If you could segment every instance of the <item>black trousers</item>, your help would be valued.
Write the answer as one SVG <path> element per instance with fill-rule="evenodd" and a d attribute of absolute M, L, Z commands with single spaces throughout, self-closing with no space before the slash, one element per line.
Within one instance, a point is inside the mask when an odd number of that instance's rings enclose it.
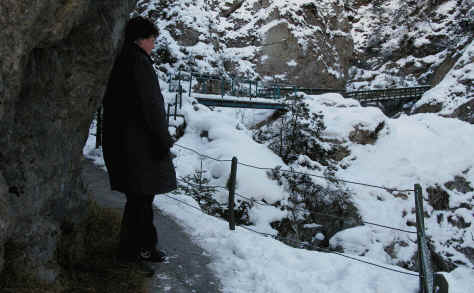
<path fill-rule="evenodd" d="M 156 195 L 130 194 L 126 194 L 127 199 L 123 215 L 120 234 L 119 255 L 126 257 L 133 257 L 137 255 L 141 249 L 151 250 L 155 249 L 158 241 L 157 232 L 153 222 L 153 200 Z"/>

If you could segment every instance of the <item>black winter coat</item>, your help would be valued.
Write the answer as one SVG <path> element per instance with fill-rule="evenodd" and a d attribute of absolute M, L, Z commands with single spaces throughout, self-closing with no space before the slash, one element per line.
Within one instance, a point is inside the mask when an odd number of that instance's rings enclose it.
<path fill-rule="evenodd" d="M 157 77 L 153 68 L 151 59 L 141 47 L 133 44 L 125 44 L 114 65 L 104 98 L 103 147 L 104 158 L 110 179 L 111 189 L 130 194 L 145 194 L 149 195 L 164 193 L 176 189 L 176 174 L 170 156 L 171 139 L 169 135 L 164 103 Z"/>

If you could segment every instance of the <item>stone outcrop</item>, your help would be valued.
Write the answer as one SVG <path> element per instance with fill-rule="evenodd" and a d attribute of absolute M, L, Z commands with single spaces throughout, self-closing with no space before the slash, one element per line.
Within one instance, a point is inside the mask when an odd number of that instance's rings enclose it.
<path fill-rule="evenodd" d="M 352 130 L 349 134 L 349 140 L 355 143 L 363 145 L 370 144 L 374 145 L 376 141 L 380 132 L 384 127 L 385 126 L 385 122 L 380 122 L 374 130 L 372 131 L 368 129 L 365 129 L 364 125 L 359 124 L 354 126 L 354 130 Z"/>
<path fill-rule="evenodd" d="M 311 3 L 303 5 L 294 15 L 287 13 L 283 14 L 277 10 L 265 21 L 267 25 L 272 22 L 278 22 L 267 31 L 260 50 L 257 55 L 260 61 L 256 67 L 257 72 L 263 76 L 282 76 L 285 82 L 303 87 L 316 88 L 331 88 L 344 89 L 347 81 L 348 69 L 352 62 L 353 42 L 350 33 L 351 26 L 347 18 L 341 16 L 344 12 L 344 8 L 335 3 L 330 5 L 331 14 L 323 14 L 320 7 Z M 302 36 L 298 36 L 302 31 L 309 28 L 315 28 L 313 33 Z"/>
<path fill-rule="evenodd" d="M 0 114 L 0 271 L 7 268 L 17 273 L 27 272 L 30 276 L 50 282 L 55 280 L 59 272 L 58 254 L 80 255 L 80 241 L 73 242 L 59 253 L 58 249 L 63 238 L 74 239 L 81 232 L 80 223 L 87 214 L 87 197 L 80 178 L 80 162 L 91 119 L 102 97 L 108 76 L 121 43 L 123 29 L 129 14 L 135 6 L 135 0 L 47 0 L 43 1 L 23 0 L 1 0 L 0 6 Z"/>
<path fill-rule="evenodd" d="M 471 124 L 474 124 L 474 99 L 472 99 L 455 109 L 450 116 L 451 117 L 457 118 L 459 119 L 467 122 Z"/>
<path fill-rule="evenodd" d="M 160 44 L 158 60 L 162 63 L 160 70 L 167 73 L 176 69 L 191 70 L 204 73 L 221 73 L 269 82 L 297 85 L 301 87 L 344 88 L 348 77 L 348 70 L 352 63 L 353 41 L 350 33 L 351 25 L 346 16 L 348 8 L 340 2 L 282 1 L 244 1 L 240 0 L 222 1 L 215 0 L 202 2 L 194 1 L 189 2 L 164 0 L 160 1 L 141 0 L 136 11 L 155 20 L 164 31 L 158 41 Z M 192 18 L 187 15 L 187 11 L 194 11 Z"/>

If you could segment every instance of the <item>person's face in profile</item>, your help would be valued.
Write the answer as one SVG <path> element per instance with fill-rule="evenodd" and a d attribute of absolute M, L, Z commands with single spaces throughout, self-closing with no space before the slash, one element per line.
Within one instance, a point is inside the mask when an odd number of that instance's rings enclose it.
<path fill-rule="evenodd" d="M 150 55 L 155 46 L 156 37 L 154 36 L 150 36 L 149 38 L 143 39 L 138 40 L 137 44 L 149 55 Z"/>

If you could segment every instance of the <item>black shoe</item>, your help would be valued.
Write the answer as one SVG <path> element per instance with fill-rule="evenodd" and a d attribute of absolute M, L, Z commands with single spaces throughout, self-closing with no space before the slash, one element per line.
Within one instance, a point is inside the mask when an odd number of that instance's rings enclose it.
<path fill-rule="evenodd" d="M 164 262 L 166 259 L 166 255 L 163 251 L 159 250 L 141 250 L 139 254 L 139 259 L 143 261 L 158 263 Z"/>
<path fill-rule="evenodd" d="M 118 267 L 123 269 L 132 270 L 136 272 L 144 275 L 147 277 L 151 277 L 155 274 L 155 270 L 147 264 L 141 261 L 139 257 L 135 256 L 135 257 L 128 256 L 124 257 L 125 256 L 120 256 L 117 258 L 118 262 Z"/>
<path fill-rule="evenodd" d="M 155 274 L 155 270 L 147 264 L 143 262 L 140 261 L 136 266 L 137 272 L 142 274 L 146 276 L 147 277 L 151 277 Z"/>

